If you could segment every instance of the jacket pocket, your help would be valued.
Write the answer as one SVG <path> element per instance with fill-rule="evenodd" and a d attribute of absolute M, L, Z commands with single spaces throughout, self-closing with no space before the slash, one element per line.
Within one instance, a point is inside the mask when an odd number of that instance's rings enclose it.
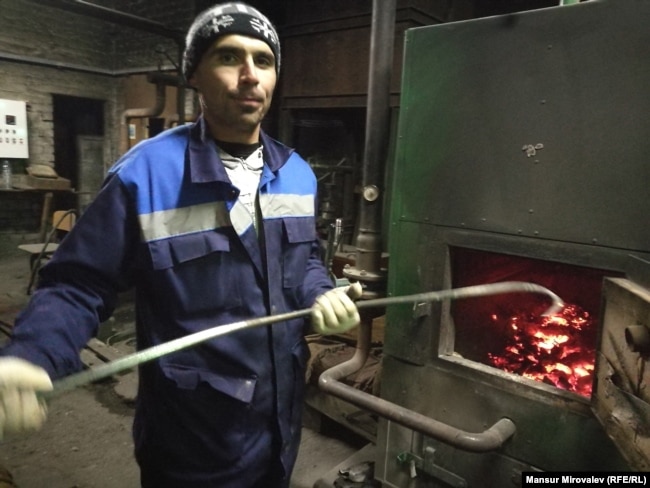
<path fill-rule="evenodd" d="M 213 231 L 201 233 L 179 236 L 148 244 L 152 260 L 153 272 L 151 279 L 159 296 L 159 301 L 163 302 L 168 308 L 185 317 L 199 317 L 205 314 L 213 314 L 217 311 L 233 310 L 244 306 L 245 293 L 250 287 L 252 271 L 243 266 L 241 252 L 237 252 L 231 245 L 231 237 L 224 231 Z"/>
<path fill-rule="evenodd" d="M 287 288 L 299 286 L 303 284 L 308 262 L 316 239 L 315 224 L 314 218 L 310 217 L 302 217 L 300 218 L 289 218 L 283 219 L 284 232 L 287 244 L 283 254 L 282 269 L 283 267 L 283 286 Z"/>
<path fill-rule="evenodd" d="M 148 246 L 154 270 L 159 270 L 169 268 L 201 257 L 216 252 L 230 252 L 230 241 L 228 236 L 221 232 L 211 231 L 173 237 L 171 238 L 149 242 Z"/>
<path fill-rule="evenodd" d="M 257 380 L 253 378 L 231 376 L 220 372 L 212 371 L 184 365 L 162 363 L 161 366 L 166 377 L 174 382 L 178 388 L 185 390 L 195 390 L 201 386 L 208 387 L 241 402 L 248 405 L 252 400 Z"/>

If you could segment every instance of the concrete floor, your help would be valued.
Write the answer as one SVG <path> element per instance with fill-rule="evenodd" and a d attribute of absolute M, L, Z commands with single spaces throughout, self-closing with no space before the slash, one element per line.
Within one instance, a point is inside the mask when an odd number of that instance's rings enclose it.
<path fill-rule="evenodd" d="M 132 372 L 119 378 L 81 388 L 54 399 L 49 404 L 48 420 L 42 430 L 17 438 L 3 440 L 0 444 L 0 464 L 9 469 L 18 488 L 126 488 L 139 486 L 138 470 L 132 455 L 132 445 L 130 432 L 133 409 L 132 398 L 137 380 Z M 291 484 L 291 488 L 306 488 L 332 486 L 339 468 L 347 467 L 346 463 L 363 446 L 363 440 L 340 428 L 325 432 L 304 427 L 301 448 Z M 27 302 L 26 288 L 29 282 L 29 270 L 28 255 L 16 249 L 19 243 L 12 239 L 0 239 L 0 322 L 12 323 L 16 313 Z"/>

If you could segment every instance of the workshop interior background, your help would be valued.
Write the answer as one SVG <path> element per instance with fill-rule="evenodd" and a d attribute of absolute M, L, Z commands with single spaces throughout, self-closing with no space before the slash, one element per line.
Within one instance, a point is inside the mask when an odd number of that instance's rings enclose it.
<path fill-rule="evenodd" d="M 196 102 L 193 91 L 180 88 L 176 72 L 184 33 L 195 14 L 215 2 L 204 0 L 187 1 L 103 0 L 89 2 L 104 9 L 78 7 L 85 2 L 2 0 L 0 7 L 0 61 L 2 69 L 0 100 L 22 102 L 24 107 L 16 106 L 18 125 L 8 125 L 4 115 L 12 115 L 15 105 L 2 116 L 3 143 L 0 147 L 0 157 L 9 160 L 13 174 L 14 192 L 0 191 L 0 237 L 21 241 L 37 240 L 43 226 L 42 215 L 45 192 L 54 194 L 47 212 L 75 208 L 81 212 L 98 189 L 108 168 L 131 146 L 148 136 L 196 116 Z M 363 146 L 368 69 L 371 2 L 289 0 L 280 2 L 268 0 L 250 2 L 266 13 L 279 28 L 283 51 L 283 73 L 266 126 L 271 134 L 297 146 L 306 157 L 322 158 L 325 164 L 346 159 L 346 168 L 359 163 Z M 412 0 L 398 2 L 395 42 L 397 46 L 393 84 L 394 106 L 398 105 L 400 48 L 404 28 L 548 5 L 554 3 L 535 1 Z M 52 168 L 61 180 L 35 179 L 29 176 L 44 175 L 42 165 Z M 348 207 L 338 212 L 353 213 L 352 191 L 339 201 Z M 23 150 L 16 153 L 14 143 Z"/>
<path fill-rule="evenodd" d="M 363 368 L 344 381 L 365 395 L 389 400 L 389 416 L 406 407 L 405 418 L 423 429 L 384 419 L 377 408 L 363 409 L 319 389 L 318 375 L 355 354 L 356 331 L 330 340 L 311 338 L 305 423 L 317 430 L 340 427 L 346 440 L 334 459 L 321 436 L 304 448 L 292 488 L 333 486 L 338 462 L 376 461 L 376 474 L 386 487 L 434 488 L 451 486 L 516 487 L 521 471 L 650 470 L 650 393 L 646 387 L 650 378 L 650 268 L 648 132 L 649 96 L 648 0 L 396 0 L 394 27 L 379 48 L 392 44 L 385 154 L 368 144 L 380 117 L 367 124 L 373 79 L 371 35 L 374 2 L 370 0 L 250 0 L 277 25 L 282 45 L 282 73 L 264 129 L 297 150 L 310 162 L 319 179 L 318 229 L 336 279 L 360 278 L 369 296 L 402 295 L 516 279 L 548 285 L 572 306 L 561 320 L 575 327 L 570 337 L 586 336 L 570 369 L 553 355 L 550 373 L 520 374 L 516 368 L 539 360 L 520 353 L 520 336 L 507 335 L 536 303 L 504 297 L 479 301 L 397 307 L 363 318 L 372 327 Z M 53 227 L 57 210 L 80 216 L 97 192 L 108 169 L 133 145 L 166 129 L 196 119 L 196 96 L 177 75 L 184 34 L 196 14 L 216 2 L 205 0 L 0 0 L 0 161 L 7 161 L 11 172 L 0 186 L 0 253 L 20 258 L 0 270 L 5 287 L 0 294 L 0 331 L 9 334 L 15 308 L 27 298 L 42 256 L 34 246 L 55 237 Z M 128 417 L 136 379 L 125 375 L 116 385 L 99 385 L 92 393 L 102 407 L 77 391 L 52 412 L 55 430 L 0 450 L 0 459 L 23 480 L 58 479 L 50 488 L 88 487 L 119 488 L 136 474 L 132 464 L 99 473 L 97 467 L 129 459 L 128 418 L 104 419 L 103 407 Z M 133 350 L 133 312 L 128 296 L 84 354 L 86 366 L 113 359 Z M 376 269 L 361 268 L 355 242 L 363 215 L 381 236 Z M 71 435 L 66 445 L 75 455 L 52 456 L 44 446 L 55 446 L 61 432 Z M 333 224 L 342 219 L 340 245 L 331 250 Z M 376 200 L 383 206 L 377 223 L 365 213 Z M 363 181 L 366 171 L 384 180 L 378 188 Z M 526 319 L 526 326 L 537 335 L 542 324 Z M 339 486 L 377 486 L 345 480 Z M 80 423 L 87 415 L 99 419 L 94 425 Z M 381 161 L 368 161 L 369 148 Z M 495 447 L 493 433 L 504 436 Z"/>

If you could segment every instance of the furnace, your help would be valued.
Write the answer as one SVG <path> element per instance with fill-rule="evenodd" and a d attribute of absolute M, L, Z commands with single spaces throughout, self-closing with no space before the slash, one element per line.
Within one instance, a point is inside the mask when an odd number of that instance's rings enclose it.
<path fill-rule="evenodd" d="M 496 447 L 471 449 L 419 433 L 390 421 L 380 421 L 375 475 L 385 487 L 414 488 L 462 487 L 503 488 L 521 486 L 521 472 L 647 471 L 650 454 L 650 399 L 646 390 L 650 336 L 650 240 L 648 184 L 650 177 L 648 128 L 650 67 L 647 61 L 649 1 L 604 0 L 412 29 L 406 32 L 402 93 L 390 208 L 388 294 L 393 296 L 512 280 L 532 282 L 549 288 L 563 299 L 567 306 L 555 317 L 540 316 L 548 302 L 533 295 L 512 294 L 415 306 L 394 306 L 387 310 L 380 397 L 462 431 L 480 434 L 505 418 L 514 423 L 515 433 Z"/>
<path fill-rule="evenodd" d="M 486 297 L 452 302 L 450 323 L 454 328 L 454 352 L 463 357 L 585 396 L 591 397 L 599 325 L 603 278 L 607 276 L 621 276 L 617 271 L 597 269 L 517 256 L 454 247 L 450 249 L 453 288 L 506 281 L 533 282 L 552 290 L 565 300 L 565 308 L 550 317 L 541 316 L 548 304 L 537 295 L 526 294 Z"/>

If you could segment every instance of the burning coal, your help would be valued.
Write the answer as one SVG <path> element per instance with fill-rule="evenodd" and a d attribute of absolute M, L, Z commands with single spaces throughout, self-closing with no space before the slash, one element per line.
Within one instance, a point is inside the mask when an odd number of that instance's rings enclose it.
<path fill-rule="evenodd" d="M 595 358 L 594 330 L 595 326 L 590 314 L 576 305 L 566 305 L 562 311 L 555 315 L 546 317 L 523 312 L 504 318 L 495 314 L 491 317 L 494 323 L 502 330 L 506 330 L 505 349 L 498 352 L 488 352 L 488 358 L 492 365 L 506 371 L 539 381 L 589 397 L 591 393 Z"/>

